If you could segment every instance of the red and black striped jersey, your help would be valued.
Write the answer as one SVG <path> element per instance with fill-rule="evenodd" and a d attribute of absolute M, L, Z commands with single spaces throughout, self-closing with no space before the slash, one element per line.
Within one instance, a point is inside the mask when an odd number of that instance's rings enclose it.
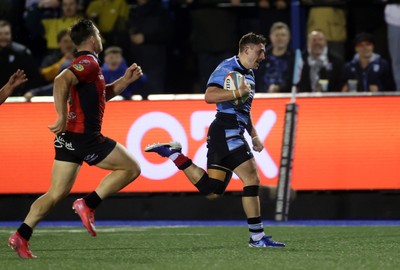
<path fill-rule="evenodd" d="M 80 133 L 87 133 L 100 132 L 102 123 L 106 100 L 106 86 L 104 78 L 101 72 L 98 58 L 92 53 L 85 51 L 81 51 L 76 54 L 76 58 L 68 69 L 73 72 L 78 79 L 79 83 L 71 87 L 70 91 L 69 110 L 67 125 L 66 130 L 71 132 Z"/>

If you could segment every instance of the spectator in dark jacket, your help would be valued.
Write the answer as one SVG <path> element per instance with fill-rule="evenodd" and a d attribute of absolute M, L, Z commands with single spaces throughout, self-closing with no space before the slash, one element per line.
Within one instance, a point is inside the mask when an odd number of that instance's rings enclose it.
<path fill-rule="evenodd" d="M 303 53 L 303 59 L 304 65 L 302 71 L 301 79 L 299 85 L 299 92 L 323 92 L 330 91 L 339 92 L 342 90 L 343 82 L 342 74 L 344 63 L 341 57 L 328 50 L 327 41 L 323 32 L 319 30 L 314 30 L 309 33 L 307 41 L 307 51 Z"/>
<path fill-rule="evenodd" d="M 172 36 L 172 22 L 168 12 L 162 5 L 161 0 L 137 0 L 138 6 L 131 11 L 129 18 L 129 28 L 131 44 L 130 46 L 131 59 L 138 63 L 146 73 L 148 80 L 148 93 L 163 93 L 165 85 L 165 77 L 167 65 L 167 46 Z"/>
<path fill-rule="evenodd" d="M 192 49 L 195 54 L 197 62 L 197 69 L 198 85 L 194 91 L 203 93 L 207 87 L 207 83 L 209 76 L 220 62 L 237 52 L 238 28 L 237 13 L 235 9 L 227 8 L 219 8 L 215 5 L 230 2 L 233 7 L 235 0 L 197 0 L 195 1 L 185 1 L 191 5 L 191 16 L 192 28 L 191 43 Z M 237 6 L 241 1 L 236 1 Z"/>
<path fill-rule="evenodd" d="M 345 92 L 349 91 L 354 92 L 366 92 L 389 91 L 395 90 L 393 78 L 390 67 L 387 61 L 374 52 L 374 44 L 373 35 L 366 33 L 361 33 L 356 36 L 354 40 L 354 45 L 356 53 L 351 61 L 346 64 L 344 70 L 345 85 L 344 85 L 342 90 Z"/>
<path fill-rule="evenodd" d="M 1 65 L 0 80 L 0 85 L 3 85 L 7 83 L 10 77 L 15 71 L 19 69 L 24 70 L 26 75 L 30 80 L 22 86 L 16 89 L 13 93 L 14 96 L 20 96 L 24 94 L 28 89 L 39 86 L 44 82 L 41 76 L 29 49 L 23 45 L 12 41 L 11 26 L 9 22 L 0 19 L 0 61 Z"/>
<path fill-rule="evenodd" d="M 295 55 L 292 49 L 288 47 L 290 39 L 290 31 L 288 25 L 282 22 L 276 22 L 271 26 L 270 33 L 271 47 L 266 50 L 266 59 L 261 63 L 259 68 L 256 72 L 256 87 L 257 92 L 268 92 L 272 93 L 283 92 L 290 92 L 293 78 L 294 62 L 294 57 Z"/>

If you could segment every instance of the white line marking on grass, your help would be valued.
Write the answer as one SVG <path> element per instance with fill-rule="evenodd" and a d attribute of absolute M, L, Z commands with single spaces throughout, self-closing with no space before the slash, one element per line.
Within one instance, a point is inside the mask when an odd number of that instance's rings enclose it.
<path fill-rule="evenodd" d="M 143 232 L 148 231 L 154 229 L 163 229 L 172 228 L 170 229 L 179 228 L 186 228 L 189 226 L 165 226 L 143 227 L 119 226 L 117 227 L 97 227 L 96 231 L 100 233 L 106 233 L 129 232 Z M 82 233 L 88 231 L 84 228 L 70 227 L 54 227 L 55 229 L 39 227 L 35 229 L 35 235 L 38 235 L 50 233 L 54 234 L 61 233 Z M 11 234 L 16 231 L 8 228 L 4 229 L 0 228 L 0 233 Z M 205 235 L 203 234 L 192 234 L 188 233 L 176 234 L 173 235 Z M 170 235 L 167 233 L 163 233 L 163 235 Z"/>

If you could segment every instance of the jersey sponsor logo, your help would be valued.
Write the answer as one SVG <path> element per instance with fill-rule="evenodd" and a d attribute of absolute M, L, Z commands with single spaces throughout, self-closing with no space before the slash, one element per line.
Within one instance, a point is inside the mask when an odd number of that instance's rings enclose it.
<path fill-rule="evenodd" d="M 91 162 L 97 159 L 98 157 L 98 155 L 94 153 L 92 154 L 87 155 L 84 159 L 86 162 Z"/>
<path fill-rule="evenodd" d="M 75 112 L 69 112 L 68 117 L 69 120 L 72 120 L 76 118 L 77 116 Z"/>
<path fill-rule="evenodd" d="M 56 135 L 56 138 L 54 142 L 54 146 L 57 148 L 62 148 L 64 145 L 66 149 L 73 151 L 75 150 L 71 142 L 66 142 L 64 138 L 58 135 Z"/>
<path fill-rule="evenodd" d="M 176 167 L 171 165 L 167 160 L 162 163 L 157 163 L 150 160 L 143 154 L 142 145 L 142 139 L 147 133 L 153 129 L 163 129 L 165 133 L 169 134 L 171 141 L 179 141 L 182 145 L 182 154 L 188 155 L 189 142 L 192 140 L 198 141 L 209 140 L 207 133 L 208 127 L 215 117 L 215 110 L 210 111 L 196 110 L 191 113 L 190 117 L 189 132 L 187 132 L 183 123 L 173 115 L 166 112 L 152 111 L 144 114 L 137 118 L 132 124 L 128 132 L 126 144 L 129 151 L 138 159 L 142 169 L 142 176 L 152 180 L 163 180 L 173 176 L 179 171 Z M 264 110 L 255 125 L 255 128 L 258 132 L 259 139 L 264 143 L 275 125 L 277 121 L 277 114 L 272 110 Z M 256 161 L 262 174 L 268 178 L 272 178 L 277 177 L 279 170 L 269 150 L 266 146 L 264 150 L 257 154 Z M 204 169 L 207 168 L 207 142 L 204 142 L 196 151 L 192 158 L 193 162 L 198 166 Z M 252 140 L 249 134 L 245 133 L 246 142 L 251 142 Z M 232 178 L 239 179 L 235 174 Z"/>
<path fill-rule="evenodd" d="M 83 65 L 79 64 L 75 64 L 72 66 L 75 70 L 79 71 L 83 71 L 84 69 Z"/>
<path fill-rule="evenodd" d="M 90 60 L 84 59 L 82 60 L 81 61 L 80 59 L 79 64 L 86 65 L 90 65 L 91 61 L 90 63 Z"/>

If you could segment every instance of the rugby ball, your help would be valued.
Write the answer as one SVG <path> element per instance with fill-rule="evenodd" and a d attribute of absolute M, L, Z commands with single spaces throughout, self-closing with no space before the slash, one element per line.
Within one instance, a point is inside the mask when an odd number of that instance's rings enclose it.
<path fill-rule="evenodd" d="M 224 89 L 234 91 L 234 90 L 238 90 L 240 85 L 245 78 L 242 74 L 236 71 L 230 71 L 226 76 L 224 80 L 224 86 L 223 84 Z M 236 105 L 246 102 L 248 96 L 240 98 L 241 97 L 237 96 L 237 99 L 233 99 L 232 102 Z"/>

